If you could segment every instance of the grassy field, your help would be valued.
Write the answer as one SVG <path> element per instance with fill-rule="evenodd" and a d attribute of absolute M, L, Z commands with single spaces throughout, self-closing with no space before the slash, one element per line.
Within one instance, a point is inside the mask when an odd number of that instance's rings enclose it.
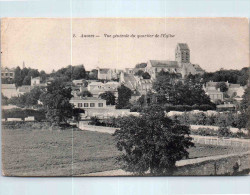
<path fill-rule="evenodd" d="M 104 134 L 95 132 L 83 131 L 57 130 L 50 131 L 48 130 L 13 130 L 4 129 L 2 132 L 3 147 L 2 145 L 2 154 L 4 174 L 10 176 L 14 175 L 17 176 L 68 176 L 101 171 L 111 170 L 120 168 L 115 164 L 115 159 L 120 153 L 116 150 L 114 138 L 109 134 Z M 234 149 L 229 147 L 202 145 L 199 144 L 194 148 L 189 149 L 190 158 L 194 158 L 224 154 L 232 153 L 232 151 L 239 152 L 244 149 Z"/>

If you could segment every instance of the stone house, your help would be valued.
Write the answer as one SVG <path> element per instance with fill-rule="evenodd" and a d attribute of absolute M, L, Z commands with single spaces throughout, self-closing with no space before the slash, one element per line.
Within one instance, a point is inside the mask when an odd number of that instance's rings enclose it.
<path fill-rule="evenodd" d="M 91 97 L 74 97 L 70 99 L 70 103 L 73 104 L 75 108 L 88 109 L 92 109 L 96 108 L 101 109 L 106 108 L 106 100 L 100 99 L 101 98 Z"/>

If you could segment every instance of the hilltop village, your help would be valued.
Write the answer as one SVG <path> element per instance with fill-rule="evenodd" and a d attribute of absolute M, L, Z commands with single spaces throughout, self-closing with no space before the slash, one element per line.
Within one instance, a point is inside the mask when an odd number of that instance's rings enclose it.
<path fill-rule="evenodd" d="M 24 107 L 35 107 L 43 102 L 38 98 L 34 101 L 33 105 L 26 102 L 25 96 L 38 88 L 46 88 L 50 83 L 59 78 L 65 81 L 65 85 L 70 86 L 72 96 L 69 101 L 75 108 L 84 109 L 86 118 L 94 116 L 102 117 L 113 116 L 118 116 L 133 111 L 137 112 L 139 106 L 146 105 L 153 102 L 162 105 L 172 105 L 172 111 L 179 111 L 202 110 L 205 104 L 208 108 L 204 110 L 234 111 L 238 109 L 247 85 L 247 79 L 241 78 L 246 75 L 240 76 L 238 80 L 233 80 L 226 75 L 223 78 L 223 70 L 218 73 L 207 73 L 197 64 L 190 63 L 190 49 L 186 43 L 178 43 L 175 50 L 175 61 L 163 60 L 156 60 L 152 59 L 145 63 L 138 64 L 133 68 L 126 68 L 122 70 L 98 67 L 90 71 L 86 71 L 83 65 L 73 66 L 69 66 L 53 72 L 51 74 L 47 74 L 43 71 L 27 68 L 23 65 L 23 70 L 19 67 L 11 69 L 7 68 L 2 68 L 1 74 L 2 78 L 2 86 L 3 104 L 5 108 Z M 170 88 L 172 89 L 180 83 L 186 86 L 189 81 L 194 82 L 193 86 L 199 85 L 200 89 L 209 100 L 202 102 L 182 102 L 181 98 L 185 99 L 187 97 L 179 97 L 178 104 L 176 95 L 172 95 L 166 91 L 164 92 L 166 86 L 171 82 Z M 160 89 L 159 83 L 163 83 L 167 82 L 165 86 Z M 248 69 L 244 68 L 241 72 L 245 71 L 247 76 Z M 161 104 L 159 100 L 165 98 Z M 174 97 L 176 101 L 169 101 Z M 124 97 L 119 98 L 119 94 Z M 164 78 L 168 77 L 168 81 Z M 192 84 L 188 86 L 192 87 Z M 162 97 L 159 97 L 160 93 Z"/>

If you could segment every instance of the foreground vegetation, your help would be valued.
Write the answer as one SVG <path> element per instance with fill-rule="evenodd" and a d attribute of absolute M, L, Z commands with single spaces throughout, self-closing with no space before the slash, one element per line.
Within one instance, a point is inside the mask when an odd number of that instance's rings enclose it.
<path fill-rule="evenodd" d="M 107 170 L 120 169 L 116 163 L 116 157 L 121 153 L 116 149 L 114 137 L 108 134 L 93 132 L 72 130 L 38 130 L 16 129 L 3 129 L 2 132 L 3 141 L 2 152 L 4 175 L 29 176 L 66 176 L 77 175 L 94 172 L 105 171 Z M 233 151 L 236 153 L 244 150 L 239 148 L 235 149 L 231 147 L 213 146 L 196 144 L 197 147 L 188 149 L 189 154 L 190 152 L 189 158 L 194 158 L 224 154 L 229 154 Z"/>

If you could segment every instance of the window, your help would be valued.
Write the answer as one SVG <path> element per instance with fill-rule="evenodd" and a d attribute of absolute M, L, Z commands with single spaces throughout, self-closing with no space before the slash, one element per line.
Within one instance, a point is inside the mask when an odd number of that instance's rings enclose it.
<path fill-rule="evenodd" d="M 98 107 L 103 107 L 103 103 L 98 103 Z"/>
<path fill-rule="evenodd" d="M 84 107 L 88 107 L 90 105 L 88 103 L 84 103 Z"/>
<path fill-rule="evenodd" d="M 2 76 L 4 76 L 4 73 L 1 73 Z"/>
<path fill-rule="evenodd" d="M 82 103 L 78 103 L 78 108 L 82 107 Z"/>
<path fill-rule="evenodd" d="M 8 73 L 5 73 L 5 76 L 8 76 Z"/>
<path fill-rule="evenodd" d="M 90 103 L 90 107 L 95 107 L 95 103 Z"/>
<path fill-rule="evenodd" d="M 10 73 L 10 76 L 13 76 L 13 73 Z"/>

